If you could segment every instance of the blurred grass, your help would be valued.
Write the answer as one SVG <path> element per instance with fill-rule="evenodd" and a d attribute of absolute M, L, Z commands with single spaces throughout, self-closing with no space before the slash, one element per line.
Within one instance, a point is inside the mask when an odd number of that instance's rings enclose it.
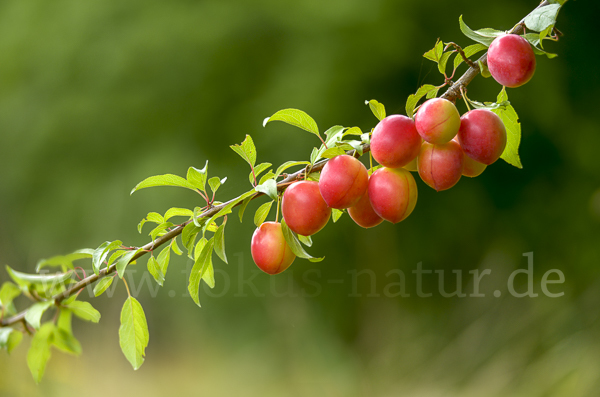
<path fill-rule="evenodd" d="M 236 280 L 249 278 L 256 270 L 249 255 L 252 203 L 242 226 L 227 228 L 227 248 L 232 264 L 215 263 L 231 277 L 232 288 L 219 299 L 201 293 L 201 310 L 186 297 L 185 258 L 172 262 L 165 286 L 153 299 L 145 287 L 139 294 L 151 328 L 146 364 L 134 373 L 119 351 L 117 336 L 119 310 L 126 294 L 119 285 L 115 297 L 92 300 L 104 315 L 99 325 L 74 323 L 85 353 L 78 359 L 54 352 L 43 384 L 34 387 L 25 362 L 27 339 L 12 357 L 0 353 L 0 394 L 4 396 L 55 396 L 121 394 L 305 395 L 516 396 L 596 396 L 599 388 L 598 297 L 600 163 L 597 159 L 600 126 L 595 112 L 598 54 L 591 51 L 594 24 L 587 3 L 569 2 L 561 13 L 558 26 L 566 35 L 548 49 L 561 55 L 555 60 L 540 59 L 534 80 L 508 95 L 522 121 L 521 171 L 499 162 L 473 181 L 465 178 L 451 191 L 436 193 L 419 181 L 419 202 L 412 216 L 399 225 L 360 230 L 346 217 L 318 234 L 311 252 L 327 258 L 317 265 L 299 260 L 281 277 L 256 276 L 253 280 L 261 296 L 236 297 Z M 261 128 L 263 118 L 286 106 L 307 110 L 323 130 L 336 123 L 369 129 L 376 123 L 363 101 L 374 98 L 385 104 L 389 113 L 403 113 L 405 98 L 423 83 L 441 84 L 434 65 L 420 57 L 439 38 L 469 45 L 458 29 L 459 14 L 473 28 L 492 27 L 506 30 L 535 6 L 535 2 L 506 1 L 501 3 L 331 0 L 327 1 L 87 1 L 52 1 L 0 2 L 0 222 L 0 264 L 32 272 L 37 260 L 117 238 L 137 246 L 148 238 L 134 229 L 146 212 L 199 204 L 192 193 L 169 188 L 148 190 L 128 196 L 132 187 L 147 176 L 164 173 L 184 174 L 190 164 L 201 168 L 208 158 L 210 174 L 230 177 L 219 193 L 224 200 L 248 188 L 246 166 L 229 147 L 251 133 L 258 147 L 258 160 L 274 163 L 307 158 L 317 138 L 282 124 Z M 420 261 L 426 269 L 443 269 L 452 288 L 451 270 L 494 269 L 480 298 L 416 298 L 411 272 Z M 536 289 L 544 272 L 555 267 L 566 274 L 563 298 L 492 298 L 491 291 L 503 288 L 509 272 L 526 264 L 521 253 L 534 251 Z M 387 273 L 398 268 L 406 274 L 410 298 L 370 297 L 367 277 L 357 285 L 363 297 L 352 297 L 351 271 L 372 270 L 379 295 L 392 280 Z M 471 99 L 494 100 L 500 87 L 490 79 L 478 78 L 469 89 Z M 304 297 L 298 292 L 318 290 L 307 278 L 322 288 L 316 297 Z M 423 289 L 431 291 L 438 283 L 429 276 Z"/>

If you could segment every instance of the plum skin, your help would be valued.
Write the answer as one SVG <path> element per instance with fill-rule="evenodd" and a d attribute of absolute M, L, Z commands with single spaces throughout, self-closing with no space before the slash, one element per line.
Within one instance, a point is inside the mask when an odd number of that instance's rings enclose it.
<path fill-rule="evenodd" d="M 255 231 L 252 237 L 251 244 L 251 251 L 252 257 L 255 263 L 261 270 L 270 275 L 279 274 L 288 268 L 292 263 L 296 257 L 285 240 L 282 230 L 282 225 L 277 222 L 263 222 Z"/>
<path fill-rule="evenodd" d="M 375 213 L 380 217 L 392 223 L 397 223 L 403 220 L 410 215 L 415 208 L 418 196 L 417 187 L 414 178 L 410 172 L 402 168 L 389 168 L 385 167 L 379 169 L 372 174 L 369 181 L 368 192 L 370 203 Z"/>
<path fill-rule="evenodd" d="M 343 209 L 351 207 L 357 203 L 364 194 L 367 188 L 369 179 L 366 167 L 358 160 L 354 157 L 347 155 L 339 155 L 329 160 L 325 165 L 321 173 L 318 184 L 321 195 L 330 208 Z"/>
<path fill-rule="evenodd" d="M 453 140 L 447 143 L 435 145 L 428 143 L 423 144 L 418 160 L 418 171 L 421 178 L 426 184 L 438 191 L 446 190 L 454 186 L 460 179 L 462 175 L 464 164 L 464 154 L 458 142 Z"/>
<path fill-rule="evenodd" d="M 464 165 L 462 175 L 468 177 L 472 177 L 470 178 L 476 177 L 482 174 L 485 169 L 486 169 L 487 165 L 479 162 L 471 158 L 464 152 L 463 163 Z"/>
<path fill-rule="evenodd" d="M 478 162 L 489 165 L 495 162 L 501 155 L 506 147 L 507 139 L 506 130 L 502 121 L 499 116 L 487 109 L 474 109 L 464 114 L 461 119 L 461 126 L 458 135 L 458 140 L 465 154 Z"/>
<path fill-rule="evenodd" d="M 348 209 L 348 214 L 354 221 L 358 225 L 364 228 L 371 228 L 376 226 L 382 223 L 383 219 L 375 212 L 371 204 L 368 192 L 368 188 L 363 195 L 356 204 Z"/>
<path fill-rule="evenodd" d="M 374 159 L 380 164 L 386 167 L 395 168 L 401 167 L 409 163 L 418 156 L 422 140 L 417 131 L 414 122 L 411 118 L 400 115 L 391 115 L 380 121 L 374 129 L 371 138 L 370 149 Z"/>
<path fill-rule="evenodd" d="M 314 234 L 321 230 L 327 223 L 331 214 L 331 210 L 323 199 L 320 192 L 318 183 L 314 181 L 300 181 L 292 184 L 284 191 L 281 208 L 283 217 L 286 223 L 291 230 L 296 233 L 305 236 L 309 236 Z"/>
<path fill-rule="evenodd" d="M 515 88 L 523 85 L 529 81 L 533 76 L 536 66 L 535 55 L 531 46 L 527 40 L 521 36 L 514 34 L 508 34 L 500 36 L 493 40 L 488 50 L 487 59 L 488 68 L 493 78 L 501 85 L 511 88 Z"/>
<path fill-rule="evenodd" d="M 453 103 L 443 98 L 434 98 L 426 101 L 419 109 L 415 117 L 415 126 L 420 136 L 427 142 L 435 144 L 447 143 L 455 137 L 458 132 L 460 125 L 460 114 Z"/>

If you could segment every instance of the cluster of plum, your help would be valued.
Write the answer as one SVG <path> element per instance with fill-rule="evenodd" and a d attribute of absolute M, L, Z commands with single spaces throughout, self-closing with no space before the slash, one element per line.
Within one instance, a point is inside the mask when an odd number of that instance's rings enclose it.
<path fill-rule="evenodd" d="M 371 174 L 359 160 L 349 155 L 339 155 L 329 160 L 323 168 L 318 182 L 305 180 L 293 183 L 284 192 L 281 205 L 283 218 L 291 231 L 303 236 L 311 236 L 323 228 L 329 220 L 332 209 L 348 209 L 348 215 L 361 227 L 372 228 L 385 220 L 396 224 L 409 216 L 415 207 L 417 199 L 417 185 L 410 171 L 417 171 L 423 181 L 438 192 L 453 187 L 462 176 L 473 177 L 480 175 L 487 166 L 495 162 L 504 151 L 507 140 L 506 130 L 499 116 L 487 109 L 473 109 L 461 116 L 453 103 L 443 98 L 434 98 L 428 100 L 421 106 L 413 119 L 402 115 L 392 115 L 381 120 L 372 132 L 370 148 L 373 157 L 380 165 Z M 499 83 L 509 87 L 516 87 L 525 83 L 532 77 L 535 66 L 535 58 L 529 43 L 519 35 L 505 35 L 497 38 L 489 48 L 488 61 L 490 72 Z M 259 268 L 269 274 L 277 274 L 288 268 L 296 257 L 284 239 L 281 223 L 265 222 L 254 231 L 251 244 L 252 257 Z"/>

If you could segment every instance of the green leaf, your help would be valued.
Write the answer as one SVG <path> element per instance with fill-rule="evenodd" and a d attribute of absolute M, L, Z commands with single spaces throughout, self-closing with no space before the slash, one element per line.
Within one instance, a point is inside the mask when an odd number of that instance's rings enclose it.
<path fill-rule="evenodd" d="M 103 293 L 109 288 L 113 281 L 113 277 L 105 277 L 100 280 L 99 281 L 94 288 L 93 293 L 94 291 L 94 296 L 98 297 L 99 296 Z"/>
<path fill-rule="evenodd" d="M 141 304 L 134 298 L 130 296 L 125 302 L 121 312 L 119 334 L 120 345 L 123 353 L 134 369 L 138 370 L 144 361 L 145 351 L 149 341 L 149 333 L 146 318 Z"/>
<path fill-rule="evenodd" d="M 443 43 L 439 38 L 438 38 L 434 47 L 430 50 L 423 54 L 423 57 L 434 62 L 438 63 L 442 56 L 444 50 Z"/>
<path fill-rule="evenodd" d="M 95 274 L 99 274 L 99 271 L 103 263 L 111 250 L 114 250 L 121 247 L 123 243 L 119 240 L 111 242 L 107 241 L 103 243 L 93 252 L 92 259 L 92 267 Z"/>
<path fill-rule="evenodd" d="M 243 200 L 240 206 L 238 213 L 240 222 L 242 222 L 244 213 L 247 206 L 252 199 L 252 197 L 247 197 L 247 198 Z"/>
<path fill-rule="evenodd" d="M 253 189 L 231 200 L 222 208 L 214 215 L 208 220 L 206 224 L 210 224 L 220 217 L 227 214 L 231 212 L 232 208 L 245 199 L 252 196 L 257 192 Z"/>
<path fill-rule="evenodd" d="M 216 193 L 220 186 L 226 182 L 227 178 L 220 179 L 219 177 L 211 177 L 208 182 L 212 192 L 216 194 Z"/>
<path fill-rule="evenodd" d="M 65 273 L 69 269 L 73 269 L 73 261 L 86 258 L 91 258 L 94 250 L 90 249 L 81 249 L 67 255 L 61 255 L 57 256 L 47 259 L 43 259 L 38 262 L 36 266 L 36 272 L 38 272 L 45 267 L 50 266 L 60 266 Z"/>
<path fill-rule="evenodd" d="M 54 328 L 53 340 L 52 345 L 53 345 L 60 350 L 66 353 L 69 353 L 77 356 L 81 354 L 82 350 L 81 346 L 78 340 L 74 336 L 73 334 L 59 328 Z"/>
<path fill-rule="evenodd" d="M 290 230 L 283 218 L 281 224 L 285 240 L 292 251 L 296 256 L 301 258 L 310 260 L 312 262 L 317 262 L 322 261 L 325 257 L 317 258 L 313 257 L 306 252 L 302 246 L 297 236 L 294 232 Z"/>
<path fill-rule="evenodd" d="M 310 160 L 312 165 L 321 158 L 322 158 L 324 153 L 331 148 L 334 148 L 336 144 L 342 140 L 345 132 L 346 128 L 342 126 L 336 125 L 327 130 L 324 134 L 328 137 L 325 141 L 325 145 L 321 145 L 319 149 L 315 148 L 311 154 Z M 332 156 L 332 151 L 327 154 Z"/>
<path fill-rule="evenodd" d="M 369 101 L 365 101 L 365 104 L 369 105 L 370 108 L 373 113 L 378 120 L 382 120 L 386 117 L 386 113 L 385 106 L 374 99 Z"/>
<path fill-rule="evenodd" d="M 224 232 L 226 223 L 224 221 L 216 231 L 214 236 L 215 242 L 214 248 L 217 255 L 223 262 L 228 263 L 225 248 Z"/>
<path fill-rule="evenodd" d="M 189 167 L 187 173 L 186 178 L 188 183 L 192 185 L 196 189 L 203 191 L 207 191 L 205 190 L 207 175 L 208 160 L 207 160 L 203 169 L 200 170 L 194 167 Z"/>
<path fill-rule="evenodd" d="M 439 70 L 441 74 L 445 75 L 446 69 L 446 65 L 450 57 L 453 53 L 451 52 L 447 52 L 443 54 L 442 55 L 438 63 L 438 70 Z"/>
<path fill-rule="evenodd" d="M 342 210 L 336 209 L 332 209 L 332 219 L 335 224 L 344 213 L 344 211 Z"/>
<path fill-rule="evenodd" d="M 486 30 L 480 30 L 476 32 L 470 28 L 464 23 L 461 15 L 459 19 L 460 28 L 464 35 L 471 39 L 488 47 L 497 36 L 497 35 Z"/>
<path fill-rule="evenodd" d="M 132 194 L 137 191 L 145 188 L 161 186 L 167 186 L 182 187 L 197 191 L 196 187 L 185 179 L 179 176 L 171 174 L 166 174 L 164 175 L 153 176 L 146 179 L 141 182 L 133 188 L 130 194 Z"/>
<path fill-rule="evenodd" d="M 258 192 L 261 192 L 265 194 L 274 200 L 277 200 L 278 194 L 277 189 L 277 185 L 274 179 L 270 179 L 266 181 L 263 184 L 256 186 L 255 190 Z"/>
<path fill-rule="evenodd" d="M 541 32 L 550 26 L 554 25 L 556 22 L 557 15 L 561 7 L 561 4 L 551 4 L 543 7 L 535 8 L 530 14 L 525 17 L 524 22 L 527 28 L 527 29 L 536 31 Z"/>
<path fill-rule="evenodd" d="M 254 219 L 254 224 L 258 227 L 264 222 L 269 213 L 273 203 L 273 201 L 271 201 L 263 204 L 258 208 L 255 214 Z"/>
<path fill-rule="evenodd" d="M 19 345 L 22 339 L 23 335 L 22 333 L 10 327 L 4 327 L 0 329 L 0 349 L 5 348 L 9 354 Z"/>
<path fill-rule="evenodd" d="M 425 84 L 419 88 L 415 94 L 411 94 L 408 98 L 406 104 L 406 112 L 408 116 L 412 118 L 414 115 L 414 111 L 415 107 L 419 100 L 429 92 L 438 88 L 433 85 L 429 84 Z"/>
<path fill-rule="evenodd" d="M 0 306 L 6 307 L 11 304 L 13 300 L 21 294 L 21 289 L 16 285 L 9 281 L 5 281 L 0 289 Z"/>
<path fill-rule="evenodd" d="M 522 166 L 518 152 L 521 136 L 521 129 L 517 113 L 511 105 L 509 105 L 504 108 L 492 109 L 492 112 L 496 113 L 501 119 L 506 129 L 507 135 L 507 144 L 505 149 L 501 156 L 501 158 L 510 164 L 518 168 L 522 168 Z M 500 103 L 508 101 L 508 97 L 504 86 L 497 98 L 497 102 Z"/>
<path fill-rule="evenodd" d="M 188 257 L 192 258 L 191 252 L 193 248 L 195 240 L 197 236 L 201 229 L 202 228 L 198 227 L 192 223 L 188 223 L 184 228 L 181 235 L 182 243 L 188 252 Z"/>
<path fill-rule="evenodd" d="M 148 259 L 147 264 L 147 268 L 149 272 L 160 286 L 163 286 L 164 280 L 164 276 L 160 268 L 160 266 L 156 259 L 152 256 L 151 255 Z"/>
<path fill-rule="evenodd" d="M 182 255 L 183 253 L 179 246 L 178 245 L 176 238 L 173 238 L 170 245 L 173 251 L 176 255 Z"/>
<path fill-rule="evenodd" d="M 46 365 L 51 356 L 50 347 L 53 340 L 54 329 L 54 325 L 51 321 L 41 326 L 39 330 L 34 335 L 27 356 L 27 363 L 35 382 L 39 383 L 43 376 Z"/>
<path fill-rule="evenodd" d="M 95 309 L 89 302 L 81 301 L 75 301 L 65 306 L 69 309 L 78 317 L 83 320 L 98 323 L 101 317 L 100 312 Z"/>
<path fill-rule="evenodd" d="M 285 170 L 291 167 L 299 165 L 310 165 L 311 163 L 307 161 L 287 161 L 278 167 L 275 173 L 275 177 L 279 177 Z"/>
<path fill-rule="evenodd" d="M 116 265 L 116 268 L 119 278 L 123 278 L 123 275 L 127 266 L 132 259 L 137 253 L 141 251 L 141 249 L 136 249 L 138 250 L 132 250 L 128 252 L 120 258 Z"/>
<path fill-rule="evenodd" d="M 246 137 L 241 144 L 231 145 L 230 148 L 240 155 L 244 160 L 248 162 L 251 167 L 254 167 L 256 160 L 256 149 L 253 141 L 250 135 L 246 135 Z"/>
<path fill-rule="evenodd" d="M 212 264 L 212 255 L 214 244 L 214 240 L 212 237 L 204 246 L 193 267 L 189 279 L 188 290 L 194 302 L 199 306 L 201 306 L 199 300 L 199 289 L 200 281 L 203 277 L 205 273 Z"/>
<path fill-rule="evenodd" d="M 27 287 L 33 284 L 38 285 L 54 287 L 54 286 L 62 284 L 71 278 L 73 272 L 69 271 L 65 273 L 49 274 L 28 274 L 24 273 L 14 270 L 8 266 L 5 267 L 9 275 L 18 286 Z"/>
<path fill-rule="evenodd" d="M 177 216 L 193 217 L 193 211 L 186 208 L 178 208 L 174 207 L 167 210 L 167 211 L 164 216 L 164 221 L 168 221 L 171 218 Z"/>
<path fill-rule="evenodd" d="M 149 234 L 152 240 L 154 240 L 159 236 L 161 236 L 167 233 L 167 229 L 172 227 L 175 225 L 174 224 L 170 222 L 166 222 L 159 225 L 150 232 Z"/>
<path fill-rule="evenodd" d="M 300 242 L 309 247 L 313 246 L 312 245 L 312 240 L 310 236 L 306 236 L 298 235 L 297 236 Z"/>
<path fill-rule="evenodd" d="M 112 253 L 107 262 L 107 266 L 109 266 L 113 264 L 116 260 L 124 255 L 129 250 L 117 250 Z"/>
<path fill-rule="evenodd" d="M 487 49 L 488 48 L 484 45 L 479 43 L 477 44 L 470 45 L 464 48 L 463 51 L 464 52 L 466 57 L 468 58 L 474 55 L 479 52 Z M 457 53 L 457 54 L 454 60 L 454 70 L 456 70 L 460 64 L 464 62 L 464 61 L 461 55 Z"/>
<path fill-rule="evenodd" d="M 545 55 L 550 59 L 557 57 L 558 55 L 553 53 L 549 53 L 537 47 L 538 43 L 541 47 L 541 44 L 540 35 L 532 33 L 528 33 L 522 36 L 528 40 L 531 45 L 535 55 Z"/>
<path fill-rule="evenodd" d="M 164 278 L 165 277 L 167 272 L 170 259 L 171 246 L 167 246 L 161 251 L 162 252 L 158 255 L 157 260 L 158 263 Z"/>
<path fill-rule="evenodd" d="M 272 121 L 282 121 L 286 123 L 297 127 L 314 134 L 320 137 L 319 129 L 315 121 L 306 113 L 300 110 L 299 109 L 288 109 L 284 109 L 277 112 L 270 117 L 265 118 L 263 122 L 263 128 L 268 123 Z"/>
<path fill-rule="evenodd" d="M 331 147 L 323 152 L 321 155 L 322 158 L 326 158 L 330 159 L 337 156 L 345 154 L 345 152 L 342 148 L 338 147 Z"/>
<path fill-rule="evenodd" d="M 254 185 L 255 180 L 254 177 L 258 178 L 260 174 L 273 165 L 270 163 L 262 163 L 254 167 L 254 168 L 253 172 L 252 170 L 249 175 L 249 179 L 250 183 Z"/>
<path fill-rule="evenodd" d="M 151 212 L 147 215 L 146 219 L 151 222 L 153 222 L 159 224 L 163 223 L 165 221 L 163 216 L 160 214 L 156 212 Z"/>
<path fill-rule="evenodd" d="M 40 329 L 40 321 L 42 316 L 47 309 L 51 307 L 55 303 L 52 301 L 44 301 L 42 302 L 38 302 L 32 305 L 27 311 L 25 315 L 25 320 L 35 329 Z"/>

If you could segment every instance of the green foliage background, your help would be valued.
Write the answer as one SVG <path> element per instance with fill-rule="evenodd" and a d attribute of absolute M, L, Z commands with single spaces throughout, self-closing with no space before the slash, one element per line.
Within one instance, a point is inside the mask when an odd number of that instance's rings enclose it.
<path fill-rule="evenodd" d="M 84 352 L 79 359 L 54 352 L 42 385 L 35 387 L 24 362 L 28 337 L 11 357 L 0 353 L 0 394 L 4 396 L 98 396 L 107 394 L 261 396 L 303 395 L 518 396 L 587 396 L 600 390 L 599 298 L 600 230 L 600 124 L 597 117 L 598 53 L 592 49 L 593 14 L 585 1 L 567 2 L 557 21 L 566 36 L 547 47 L 560 56 L 552 61 L 539 56 L 535 78 L 523 88 L 509 90 L 509 96 L 522 121 L 521 171 L 500 161 L 475 180 L 464 178 L 450 191 L 436 193 L 418 180 L 420 198 L 414 214 L 397 226 L 386 224 L 369 231 L 356 228 L 347 215 L 315 236 L 311 254 L 327 257 L 321 264 L 297 260 L 291 269 L 277 278 L 260 274 L 252 279 L 262 297 L 246 286 L 240 294 L 239 278 L 248 279 L 257 271 L 250 257 L 251 214 L 240 227 L 234 216 L 227 231 L 228 266 L 215 259 L 215 267 L 229 274 L 230 290 L 217 299 L 201 291 L 201 310 L 186 296 L 186 274 L 192 264 L 179 257 L 173 260 L 164 286 L 153 299 L 146 286 L 136 295 L 145 309 L 151 334 L 146 363 L 135 373 L 120 352 L 117 334 L 120 308 L 127 295 L 121 283 L 113 297 L 92 300 L 102 313 L 100 325 L 73 322 Z M 472 28 L 508 29 L 537 4 L 533 1 L 473 2 L 360 0 L 300 1 L 38 1 L 0 2 L 0 264 L 32 272 L 38 259 L 118 239 L 136 246 L 148 240 L 135 229 L 147 212 L 199 204 L 198 197 L 185 190 L 168 188 L 147 190 L 128 196 L 132 187 L 147 176 L 164 173 L 184 174 L 190 164 L 201 169 L 208 158 L 210 174 L 229 178 L 219 191 L 222 200 L 249 189 L 247 165 L 228 147 L 251 134 L 257 146 L 259 163 L 307 159 L 317 138 L 278 122 L 262 128 L 262 119 L 287 106 L 302 109 L 314 117 L 322 131 L 336 124 L 370 129 L 376 121 L 363 101 L 374 98 L 385 104 L 389 113 L 403 113 L 405 99 L 423 83 L 442 84 L 434 64 L 421 57 L 438 39 L 471 45 L 458 28 L 461 13 Z M 463 269 L 466 292 L 471 291 L 469 270 L 490 268 L 493 274 L 481 287 L 487 298 L 416 298 L 413 270 L 420 261 L 425 269 L 445 270 L 450 291 L 452 270 Z M 559 268 L 567 277 L 562 298 L 493 298 L 494 289 L 505 291 L 509 272 L 527 265 L 522 253 L 534 251 L 536 293 L 544 271 Z M 477 78 L 469 89 L 471 99 L 494 100 L 500 88 L 492 79 Z M 383 296 L 385 285 L 398 280 L 385 274 L 399 268 L 407 275 L 408 298 Z M 358 297 L 354 297 L 350 271 L 373 270 L 378 297 L 372 296 L 368 276 L 359 276 Z M 426 276 L 425 291 L 437 291 L 436 277 Z M 214 293 L 221 293 L 227 282 L 219 272 Z M 252 203 L 248 215 L 260 205 Z"/>

